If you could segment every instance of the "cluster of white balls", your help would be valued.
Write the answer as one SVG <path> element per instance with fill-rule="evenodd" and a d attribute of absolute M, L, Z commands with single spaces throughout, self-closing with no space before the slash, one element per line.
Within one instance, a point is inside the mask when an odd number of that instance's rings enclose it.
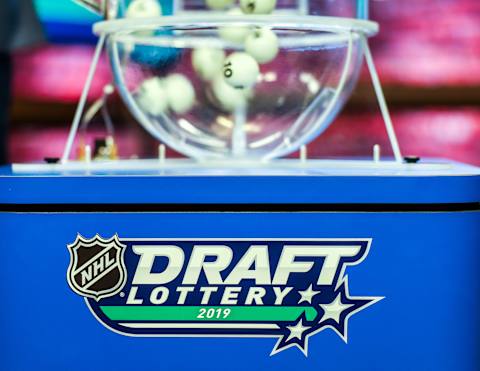
<path fill-rule="evenodd" d="M 275 33 L 269 27 L 227 26 L 219 27 L 219 34 L 221 38 L 233 44 L 242 45 L 243 51 L 236 51 L 227 56 L 224 50 L 211 48 L 196 48 L 192 54 L 192 64 L 195 71 L 202 80 L 209 83 L 212 94 L 216 103 L 224 110 L 232 111 L 241 106 L 245 106 L 247 102 L 253 95 L 253 87 L 258 81 L 260 74 L 260 64 L 268 63 L 275 59 L 279 51 L 279 42 Z M 184 75 L 174 74 L 164 79 L 155 77 L 145 80 L 138 91 L 138 102 L 143 109 L 154 116 L 165 112 L 170 109 L 179 114 L 188 112 L 193 106 L 195 102 L 195 92 L 191 83 Z M 263 15 L 272 13 L 276 6 L 276 0 L 240 0 L 239 7 L 233 7 L 235 0 L 206 0 L 207 7 L 217 11 L 225 10 L 231 16 L 248 15 Z M 132 19 L 162 16 L 162 8 L 157 0 L 132 0 L 126 12 L 126 17 Z"/>
<path fill-rule="evenodd" d="M 137 100 L 140 107 L 146 112 L 154 116 L 160 115 L 170 110 L 178 114 L 183 114 L 191 110 L 195 104 L 196 96 L 194 88 L 191 82 L 183 74 L 171 74 L 165 78 L 153 77 L 145 80 L 138 89 L 137 96 Z M 162 15 L 162 8 L 160 4 L 157 0 L 133 0 L 129 5 L 125 14 L 126 18 L 135 19 L 158 17 Z M 154 31 L 142 31 L 135 34 L 140 35 L 151 36 Z"/>
<path fill-rule="evenodd" d="M 219 34 L 225 40 L 237 44 L 243 44 L 245 51 L 257 62 L 261 64 L 270 62 L 277 56 L 279 49 L 279 44 L 277 36 L 272 30 L 267 27 L 253 29 L 246 26 L 224 26 L 219 29 Z M 276 0 L 240 0 L 240 8 L 232 8 L 226 13 L 233 16 L 246 15 L 265 15 L 273 12 L 276 5 Z M 233 5 L 233 0 L 207 0 L 207 5 L 214 9 L 218 9 L 221 4 L 224 8 Z"/>
<path fill-rule="evenodd" d="M 238 107 L 246 104 L 247 100 L 253 96 L 252 89 L 258 80 L 260 73 L 260 64 L 271 62 L 279 53 L 279 42 L 275 33 L 269 27 L 253 28 L 246 26 L 224 26 L 219 29 L 219 36 L 230 43 L 243 45 L 244 51 L 234 52 L 227 56 L 222 49 L 200 48 L 194 50 L 192 54 L 192 64 L 199 77 L 205 81 L 210 81 L 213 95 L 222 108 L 231 111 Z M 253 14 L 271 14 L 276 7 L 276 0 L 240 0 L 240 8 L 232 8 L 226 13 L 233 16 Z M 208 7 L 215 10 L 225 10 L 233 5 L 234 0 L 206 0 Z"/>
<path fill-rule="evenodd" d="M 163 79 L 158 77 L 154 77 L 144 80 L 137 93 L 137 100 L 140 107 L 145 111 L 154 116 L 160 115 L 164 113 L 169 109 L 178 114 L 183 114 L 191 110 L 195 103 L 196 97 L 194 88 L 191 82 L 183 74 L 172 74 Z"/>

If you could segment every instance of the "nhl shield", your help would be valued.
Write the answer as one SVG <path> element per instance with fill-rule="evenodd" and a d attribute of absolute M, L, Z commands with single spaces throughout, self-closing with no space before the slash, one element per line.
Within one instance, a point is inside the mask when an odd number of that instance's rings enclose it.
<path fill-rule="evenodd" d="M 115 295 L 121 291 L 126 282 L 127 275 L 124 260 L 124 253 L 126 246 L 121 243 L 116 235 L 110 239 L 106 240 L 97 235 L 91 239 L 86 239 L 78 234 L 76 241 L 72 244 L 67 246 L 71 257 L 67 275 L 68 283 L 73 291 L 82 296 L 98 301 L 104 298 L 110 297 Z"/>

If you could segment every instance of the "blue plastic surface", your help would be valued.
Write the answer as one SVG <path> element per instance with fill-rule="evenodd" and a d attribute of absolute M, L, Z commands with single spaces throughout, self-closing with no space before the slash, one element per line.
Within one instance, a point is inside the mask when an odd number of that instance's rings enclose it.
<path fill-rule="evenodd" d="M 123 371 L 140 370 L 191 371 L 256 370 L 387 371 L 479 371 L 480 309 L 479 296 L 480 276 L 480 212 L 458 213 L 322 213 L 234 214 L 230 213 L 194 214 L 171 213 L 163 214 L 30 214 L 0 213 L 1 250 L 0 291 L 2 302 L 0 313 L 0 369 L 11 371 L 50 370 L 112 370 Z M 385 296 L 384 300 L 350 319 L 348 346 L 330 330 L 311 337 L 308 359 L 297 349 L 289 349 L 272 357 L 268 356 L 275 343 L 275 339 L 171 339 L 129 338 L 112 333 L 97 322 L 81 298 L 70 290 L 65 277 L 70 257 L 65 245 L 74 241 L 77 232 L 89 238 L 98 233 L 106 237 L 118 233 L 120 237 L 163 238 L 373 238 L 370 254 L 362 264 L 348 269 L 351 293 Z"/>
<path fill-rule="evenodd" d="M 279 204 L 291 203 L 304 204 L 424 204 L 447 203 L 480 203 L 480 169 L 466 165 L 452 164 L 452 169 L 432 172 L 418 171 L 393 171 L 365 170 L 354 172 L 342 172 L 331 170 L 318 174 L 300 171 L 298 175 L 264 175 L 257 173 L 250 175 L 222 175 L 222 171 L 215 175 L 160 175 L 159 171 L 120 172 L 53 174 L 13 174 L 10 167 L 0 168 L 0 204 L 202 204 Z"/>

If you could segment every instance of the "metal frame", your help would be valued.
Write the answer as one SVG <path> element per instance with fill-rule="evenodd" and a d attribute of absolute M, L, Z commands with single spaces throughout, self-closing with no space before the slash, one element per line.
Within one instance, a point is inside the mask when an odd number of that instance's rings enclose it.
<path fill-rule="evenodd" d="M 370 21 L 344 18 L 303 16 L 293 17 L 275 16 L 275 26 L 292 26 L 299 24 L 312 30 L 327 31 L 348 34 L 348 46 L 345 64 L 336 92 L 336 97 L 324 114 L 329 114 L 332 110 L 339 93 L 346 83 L 348 71 L 351 66 L 353 49 L 352 44 L 355 36 L 359 36 L 367 66 L 370 74 L 388 136 L 394 155 L 396 164 L 402 163 L 403 159 L 391 117 L 372 55 L 367 38 L 378 31 L 378 24 Z M 156 28 L 169 25 L 186 24 L 192 25 L 206 21 L 205 16 L 188 17 L 188 23 L 184 17 L 172 16 L 142 20 L 141 25 L 134 20 L 122 19 L 110 20 L 99 22 L 94 26 L 94 32 L 99 35 L 99 38 L 85 84 L 70 130 L 61 161 L 62 165 L 68 163 L 76 136 L 84 113 L 88 95 L 96 72 L 101 54 L 104 49 L 107 38 L 120 32 L 136 31 L 146 29 Z M 208 23 L 220 26 L 224 24 L 240 23 L 245 22 L 245 18 L 241 16 L 237 17 L 230 17 L 212 15 L 208 17 Z M 260 25 L 272 25 L 272 18 L 263 16 L 251 16 L 248 21 Z M 276 150 L 265 160 L 269 160 L 284 155 Z"/>

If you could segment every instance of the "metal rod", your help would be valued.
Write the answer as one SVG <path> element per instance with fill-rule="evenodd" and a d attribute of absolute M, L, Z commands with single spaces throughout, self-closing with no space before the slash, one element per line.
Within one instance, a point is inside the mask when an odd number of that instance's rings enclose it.
<path fill-rule="evenodd" d="M 92 150 L 90 145 L 86 145 L 85 148 L 85 159 L 84 159 L 86 164 L 90 164 L 92 160 Z"/>
<path fill-rule="evenodd" d="M 367 40 L 365 35 L 362 35 L 361 40 L 365 55 L 366 61 L 375 91 L 387 132 L 393 151 L 395 158 L 396 162 L 401 163 L 403 162 L 403 159 L 394 127 L 384 94 L 377 71 L 375 66 L 370 48 Z"/>
<path fill-rule="evenodd" d="M 61 162 L 64 163 L 68 162 L 72 149 L 73 145 L 81 120 L 87 100 L 88 96 L 91 86 L 105 42 L 106 38 L 106 34 L 102 34 L 99 39 L 89 71 L 85 85 L 83 89 L 81 97 L 71 126 L 70 131 L 64 151 Z"/>
<path fill-rule="evenodd" d="M 166 156 L 166 146 L 164 144 L 160 144 L 158 150 L 159 161 L 161 165 L 163 165 L 165 164 Z"/>
<path fill-rule="evenodd" d="M 308 150 L 306 145 L 304 145 L 300 147 L 300 160 L 302 163 L 306 163 L 308 159 Z"/>
<path fill-rule="evenodd" d="M 232 132 L 231 144 L 232 152 L 233 157 L 240 157 L 244 156 L 246 152 L 247 142 L 246 131 L 247 109 L 245 104 L 240 104 L 235 108 L 234 117 L 234 126 Z"/>
<path fill-rule="evenodd" d="M 381 149 L 380 145 L 376 144 L 373 147 L 373 159 L 374 163 L 379 163 L 381 159 Z"/>
<path fill-rule="evenodd" d="M 114 87 L 110 84 L 109 84 L 104 87 L 103 104 L 101 108 L 101 114 L 105 124 L 106 129 L 108 134 L 113 136 L 115 132 L 112 118 L 111 117 L 110 112 L 107 105 L 108 103 L 108 97 L 113 94 L 114 90 Z"/>

